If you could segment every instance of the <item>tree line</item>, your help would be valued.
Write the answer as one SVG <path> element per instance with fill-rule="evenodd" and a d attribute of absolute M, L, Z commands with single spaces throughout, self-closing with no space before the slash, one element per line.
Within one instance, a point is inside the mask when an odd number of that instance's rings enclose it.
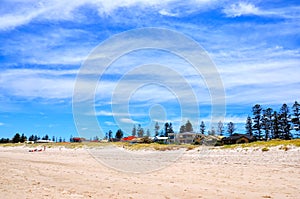
<path fill-rule="evenodd" d="M 50 138 L 47 134 L 41 137 L 37 135 L 31 135 L 27 138 L 28 137 L 23 134 L 17 133 L 11 138 L 13 139 L 6 138 L 2 138 L 0 139 L 0 143 L 22 143 L 26 141 L 32 141 L 34 142 L 38 140 L 50 140 L 54 142 L 65 142 L 65 138 L 52 136 L 52 138 Z"/>
<path fill-rule="evenodd" d="M 201 121 L 200 128 L 200 133 L 202 134 L 215 135 L 221 135 L 221 136 L 225 135 L 225 128 L 222 122 L 220 120 L 218 124 L 217 130 L 212 126 L 210 130 L 207 130 L 204 121 Z M 174 133 L 173 127 L 171 122 L 166 122 L 163 126 L 162 130 L 160 126 L 157 121 L 155 124 L 154 130 L 154 134 L 155 136 L 168 137 L 169 135 Z M 150 135 L 150 131 L 148 128 L 146 135 L 144 133 L 144 129 L 142 128 L 140 124 L 139 123 L 137 129 L 135 124 L 134 126 L 133 124 L 132 134 L 130 135 L 137 137 L 149 137 Z M 194 132 L 193 126 L 191 122 L 188 120 L 185 124 L 180 126 L 179 133 L 192 132 Z M 232 135 L 236 129 L 235 130 L 235 126 L 233 122 L 228 122 L 227 127 L 226 131 L 227 131 L 229 135 Z"/>
<path fill-rule="evenodd" d="M 288 105 L 284 103 L 278 111 L 273 110 L 272 108 L 268 108 L 264 109 L 261 105 L 257 104 L 252 107 L 252 111 L 253 117 L 248 116 L 246 122 L 245 129 L 246 127 L 246 133 L 250 135 L 255 137 L 260 140 L 265 139 L 265 140 L 272 139 L 284 139 L 288 140 L 294 137 L 299 137 L 300 115 L 300 106 L 296 100 L 292 107 L 292 112 Z M 296 131 L 292 134 L 292 130 Z"/>

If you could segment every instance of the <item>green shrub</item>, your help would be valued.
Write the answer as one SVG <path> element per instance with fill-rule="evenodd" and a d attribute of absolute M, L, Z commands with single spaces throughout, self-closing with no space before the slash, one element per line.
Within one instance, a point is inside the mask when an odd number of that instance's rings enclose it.
<path fill-rule="evenodd" d="M 269 150 L 269 148 L 265 147 L 263 149 L 262 147 L 262 152 L 270 151 Z"/>

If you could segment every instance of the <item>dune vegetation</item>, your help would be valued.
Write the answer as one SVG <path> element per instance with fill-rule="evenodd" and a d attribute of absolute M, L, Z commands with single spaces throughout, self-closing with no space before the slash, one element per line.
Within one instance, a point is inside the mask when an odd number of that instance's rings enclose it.
<path fill-rule="evenodd" d="M 272 139 L 274 140 L 264 141 L 258 141 L 249 143 L 241 144 L 225 145 L 220 148 L 226 149 L 242 147 L 243 148 L 258 147 L 265 148 L 270 147 L 283 146 L 281 147 L 293 146 L 300 147 L 300 139 L 285 140 L 277 139 Z"/>

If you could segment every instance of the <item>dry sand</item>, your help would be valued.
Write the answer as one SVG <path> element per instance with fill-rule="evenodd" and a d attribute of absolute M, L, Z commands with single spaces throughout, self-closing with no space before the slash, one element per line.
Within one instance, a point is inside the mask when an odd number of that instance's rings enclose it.
<path fill-rule="evenodd" d="M 259 149 L 225 149 L 217 149 L 209 150 L 201 147 L 184 153 L 178 160 L 166 167 L 159 170 L 141 174 L 117 171 L 101 164 L 86 149 L 78 149 L 52 148 L 42 152 L 29 153 L 27 147 L 0 147 L 0 198 L 72 198 L 190 198 L 293 198 L 300 198 L 300 148 L 295 148 L 285 151 L 274 148 L 264 153 Z M 114 153 L 113 149 L 109 158 L 119 159 L 118 164 L 123 164 L 129 167 L 134 167 L 139 163 L 129 158 L 124 158 L 124 154 Z M 147 150 L 134 153 L 147 154 Z M 151 164 L 151 160 L 146 160 Z"/>

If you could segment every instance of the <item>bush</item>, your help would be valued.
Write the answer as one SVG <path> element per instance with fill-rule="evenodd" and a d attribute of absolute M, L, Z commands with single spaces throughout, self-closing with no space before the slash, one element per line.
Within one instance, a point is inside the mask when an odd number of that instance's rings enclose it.
<path fill-rule="evenodd" d="M 145 143 L 149 144 L 153 142 L 153 140 L 148 137 L 145 137 L 141 138 L 140 144 L 141 143 Z"/>
<path fill-rule="evenodd" d="M 269 150 L 269 148 L 265 147 L 263 149 L 262 147 L 262 152 L 270 151 Z"/>

